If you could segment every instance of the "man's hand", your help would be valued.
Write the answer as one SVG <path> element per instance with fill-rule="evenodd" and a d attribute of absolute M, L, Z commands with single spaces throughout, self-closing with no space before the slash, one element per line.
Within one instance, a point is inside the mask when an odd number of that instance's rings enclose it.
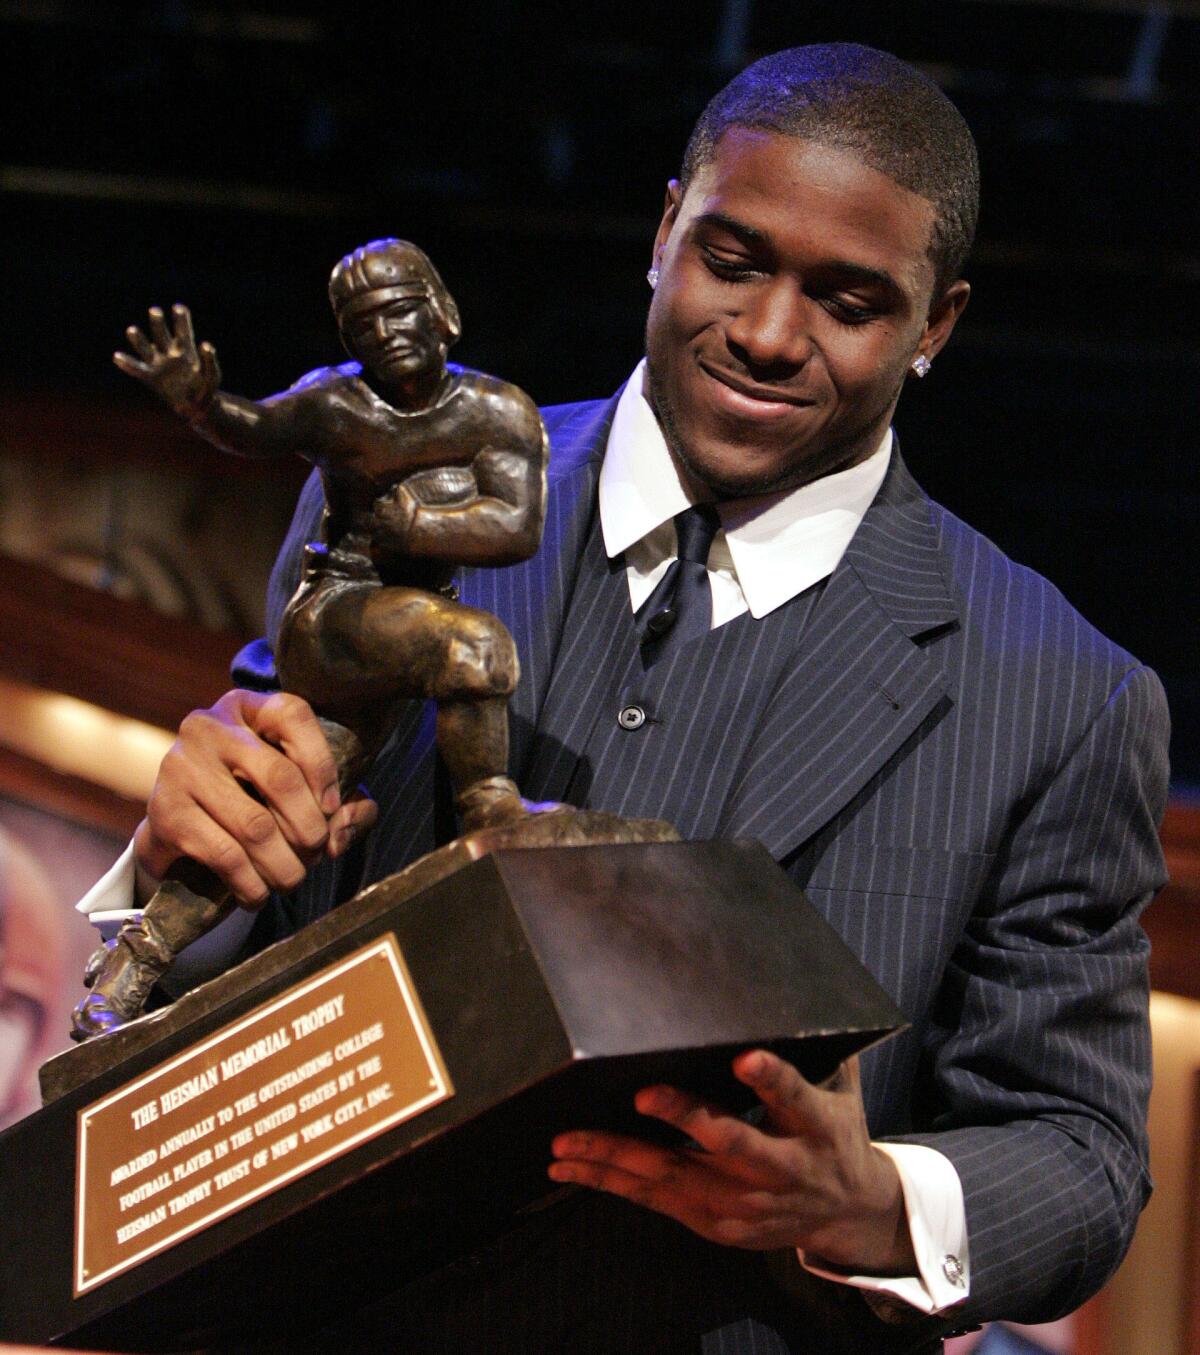
<path fill-rule="evenodd" d="M 738 1055 L 732 1070 L 763 1101 L 767 1115 L 760 1129 L 672 1087 L 656 1086 L 638 1092 L 636 1109 L 678 1128 L 699 1146 L 670 1149 L 607 1133 L 580 1131 L 557 1136 L 551 1148 L 557 1160 L 548 1168 L 551 1179 L 602 1189 L 672 1217 L 710 1241 L 750 1249 L 800 1248 L 855 1272 L 878 1274 L 916 1274 L 899 1178 L 889 1158 L 870 1144 L 863 1108 L 857 1059 L 851 1059 L 823 1086 L 808 1084 L 792 1066 L 763 1050 Z"/>
<path fill-rule="evenodd" d="M 139 871 L 159 880 L 177 857 L 188 856 L 213 870 L 246 907 L 261 906 L 270 890 L 293 890 L 320 855 L 341 856 L 356 836 L 374 823 L 378 809 L 365 794 L 340 799 L 334 758 L 310 705 L 289 693 L 264 694 L 235 689 L 220 698 L 212 708 L 193 712 L 183 720 L 177 739 L 164 758 L 143 819 L 133 838 Z"/>
<path fill-rule="evenodd" d="M 172 308 L 174 332 L 169 329 L 162 310 L 157 307 L 149 309 L 149 338 L 136 326 L 129 326 L 125 335 L 136 357 L 118 350 L 112 359 L 119 369 L 148 385 L 181 416 L 192 419 L 202 413 L 218 392 L 220 381 L 220 372 L 214 347 L 206 342 L 196 346 L 191 317 L 187 307 L 177 304 Z"/>

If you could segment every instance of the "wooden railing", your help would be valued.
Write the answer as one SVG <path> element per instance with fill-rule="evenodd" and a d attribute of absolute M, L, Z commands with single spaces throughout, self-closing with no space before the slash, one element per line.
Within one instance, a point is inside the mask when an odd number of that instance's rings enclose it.
<path fill-rule="evenodd" d="M 52 574 L 43 566 L 0 554 L 0 677 L 51 693 L 59 693 L 166 730 L 174 730 L 189 710 L 208 705 L 229 686 L 228 665 L 242 638 L 167 616 L 141 603 L 109 595 Z M 66 769 L 55 760 L 34 758 L 20 748 L 0 744 L 0 792 L 73 820 L 122 835 L 130 833 L 142 816 L 142 801 Z"/>

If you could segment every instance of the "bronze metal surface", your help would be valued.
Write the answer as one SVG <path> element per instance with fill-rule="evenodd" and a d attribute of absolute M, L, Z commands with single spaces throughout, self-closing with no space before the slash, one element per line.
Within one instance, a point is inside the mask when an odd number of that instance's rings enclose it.
<path fill-rule="evenodd" d="M 375 239 L 344 257 L 334 268 L 328 290 L 343 345 L 354 362 L 313 370 L 287 390 L 260 402 L 220 390 L 220 368 L 212 344 L 197 343 L 187 307 L 174 306 L 170 326 L 161 309 L 151 309 L 147 334 L 131 325 L 125 333 L 132 351 L 113 354 L 117 367 L 147 385 L 207 440 L 235 455 L 253 458 L 300 455 L 320 469 L 326 506 L 318 539 L 306 545 L 303 578 L 285 613 L 275 644 L 281 687 L 307 700 L 321 719 L 346 794 L 390 734 L 397 708 L 408 699 L 433 699 L 438 705 L 436 736 L 464 831 L 503 826 L 527 812 L 508 773 L 508 699 L 517 686 L 519 665 L 513 639 L 495 615 L 457 602 L 456 566 L 503 566 L 529 558 L 539 546 L 545 514 L 548 440 L 537 409 L 526 394 L 508 382 L 446 361 L 448 350 L 462 332 L 457 306 L 428 257 L 409 241 Z M 211 869 L 186 860 L 175 863 L 148 908 L 90 961 L 85 981 L 91 988 L 72 1015 L 72 1038 L 86 1042 L 141 1015 L 150 992 L 181 950 L 217 925 L 236 903 Z"/>
<path fill-rule="evenodd" d="M 82 1294 L 352 1148 L 451 1096 L 454 1092 L 394 936 L 388 934 L 307 979 L 201 1042 L 81 1110 L 78 1114 L 74 1293 Z"/>

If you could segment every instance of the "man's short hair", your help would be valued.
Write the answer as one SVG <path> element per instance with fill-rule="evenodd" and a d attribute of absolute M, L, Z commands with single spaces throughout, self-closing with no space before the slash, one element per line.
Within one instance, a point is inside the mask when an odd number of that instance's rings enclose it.
<path fill-rule="evenodd" d="M 709 102 L 692 132 L 684 156 L 680 185 L 685 192 L 695 174 L 714 158 L 719 140 L 733 126 L 767 130 L 855 152 L 866 164 L 934 204 L 935 219 L 929 253 L 935 272 L 935 297 L 957 277 L 973 241 L 978 214 L 979 174 L 975 140 L 960 113 L 934 82 L 903 61 L 887 53 L 857 44 L 825 44 L 792 48 L 765 57 L 747 67 Z"/>

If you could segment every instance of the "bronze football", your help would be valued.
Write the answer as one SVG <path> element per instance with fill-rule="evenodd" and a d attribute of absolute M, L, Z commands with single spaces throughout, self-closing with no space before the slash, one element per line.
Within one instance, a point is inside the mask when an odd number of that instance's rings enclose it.
<path fill-rule="evenodd" d="M 404 484 L 423 505 L 440 505 L 464 503 L 477 496 L 478 488 L 474 475 L 469 467 L 445 466 L 417 472 L 405 479 Z"/>

